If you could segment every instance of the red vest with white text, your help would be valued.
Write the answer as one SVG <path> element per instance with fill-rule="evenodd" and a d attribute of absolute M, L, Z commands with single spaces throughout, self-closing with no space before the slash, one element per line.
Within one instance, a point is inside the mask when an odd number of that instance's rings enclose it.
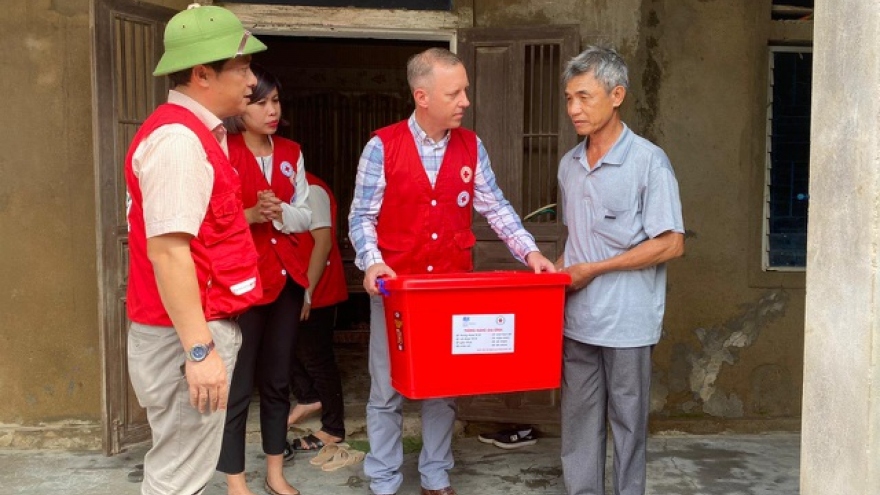
<path fill-rule="evenodd" d="M 129 320 L 143 324 L 162 326 L 173 326 L 170 318 L 160 298 L 152 263 L 148 258 L 142 195 L 139 182 L 132 169 L 132 157 L 139 144 L 156 129 L 166 124 L 183 124 L 197 135 L 213 168 L 214 180 L 208 208 L 197 235 L 190 240 L 190 250 L 195 266 L 203 311 L 207 321 L 232 317 L 242 313 L 262 296 L 257 265 L 257 255 L 243 210 L 238 176 L 213 133 L 190 111 L 178 105 L 166 104 L 160 106 L 142 125 L 132 141 L 125 163 L 125 175 L 130 201 L 128 212 L 129 236 L 129 278 L 127 290 L 127 309 Z"/>
<path fill-rule="evenodd" d="M 311 307 L 316 309 L 339 303 L 347 299 L 347 284 L 345 278 L 340 250 L 336 241 L 337 203 L 328 185 L 320 179 L 307 171 L 307 179 L 310 185 L 320 186 L 327 194 L 330 200 L 332 242 L 325 269 L 312 292 L 311 301 Z M 303 254 L 308 261 L 315 244 L 314 238 L 308 233 L 303 234 L 297 234 Z"/>
<path fill-rule="evenodd" d="M 295 142 L 282 138 L 273 136 L 273 156 L 271 184 L 267 181 L 254 155 L 248 148 L 241 135 L 229 135 L 230 160 L 241 178 L 243 203 L 247 209 L 257 203 L 257 191 L 271 189 L 281 201 L 289 203 L 295 194 L 295 174 L 300 173 L 297 167 L 300 155 L 300 146 Z M 267 304 L 276 300 L 289 277 L 303 288 L 308 288 L 307 268 L 308 258 L 303 258 L 298 247 L 300 241 L 297 235 L 283 233 L 275 228 L 271 222 L 255 223 L 250 226 L 259 257 L 259 268 L 263 290 L 263 297 L 257 304 Z"/>
<path fill-rule="evenodd" d="M 477 164 L 477 140 L 475 132 L 460 128 L 452 129 L 438 176 L 432 189 L 407 120 L 375 131 L 383 143 L 386 186 L 377 223 L 378 245 L 385 263 L 398 274 L 454 273 L 471 271 L 473 267 L 471 251 L 475 243 L 475 237 L 471 230 L 474 181 Z"/>

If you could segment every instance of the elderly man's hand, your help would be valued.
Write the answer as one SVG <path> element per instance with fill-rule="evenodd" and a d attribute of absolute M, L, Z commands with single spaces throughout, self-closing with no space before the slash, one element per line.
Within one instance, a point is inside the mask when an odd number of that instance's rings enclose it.
<path fill-rule="evenodd" d="M 562 271 L 569 274 L 573 280 L 568 290 L 579 290 L 587 286 L 599 274 L 595 268 L 595 264 L 585 262 L 565 267 Z"/>

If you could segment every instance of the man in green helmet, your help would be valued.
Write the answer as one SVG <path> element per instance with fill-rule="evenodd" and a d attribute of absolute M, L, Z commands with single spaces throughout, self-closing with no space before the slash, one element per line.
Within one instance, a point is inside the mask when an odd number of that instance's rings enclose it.
<path fill-rule="evenodd" d="M 250 69 L 251 54 L 267 48 L 250 34 L 232 13 L 220 7 L 193 5 L 171 18 L 164 33 L 165 51 L 153 75 L 168 75 L 172 86 L 167 101 L 145 120 L 130 145 L 125 165 L 128 200 L 129 250 L 129 279 L 126 311 L 131 322 L 128 338 L 128 366 L 133 389 L 146 412 L 152 431 L 153 446 L 145 458 L 142 494 L 201 494 L 215 469 L 221 446 L 229 381 L 242 337 L 235 318 L 261 296 L 257 267 L 257 255 L 243 211 L 239 180 L 229 161 L 224 128 L 221 119 L 243 113 L 256 80 Z"/>

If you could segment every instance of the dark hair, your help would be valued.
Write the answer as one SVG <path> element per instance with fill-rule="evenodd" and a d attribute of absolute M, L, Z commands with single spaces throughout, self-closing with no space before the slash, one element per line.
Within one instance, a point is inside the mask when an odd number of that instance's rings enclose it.
<path fill-rule="evenodd" d="M 255 63 L 251 63 L 250 67 L 257 81 L 249 97 L 249 104 L 254 104 L 266 98 L 273 90 L 277 90 L 280 94 L 282 86 L 278 77 L 260 65 Z M 227 130 L 231 134 L 240 134 L 245 131 L 245 126 L 241 115 L 225 118 L 223 122 Z M 282 125 L 287 123 L 281 120 Z"/>
<path fill-rule="evenodd" d="M 280 81 L 276 75 L 270 72 L 263 66 L 255 63 L 251 63 L 251 70 L 256 78 L 257 82 L 249 98 L 251 103 L 255 103 L 267 97 L 273 90 L 277 89 L 280 94 L 282 87 Z"/>
<path fill-rule="evenodd" d="M 188 68 L 168 74 L 171 89 L 179 86 L 186 86 L 190 81 L 193 67 Z M 225 59 L 223 60 L 198 65 L 206 65 L 218 73 L 222 71 L 225 65 L 230 59 Z"/>

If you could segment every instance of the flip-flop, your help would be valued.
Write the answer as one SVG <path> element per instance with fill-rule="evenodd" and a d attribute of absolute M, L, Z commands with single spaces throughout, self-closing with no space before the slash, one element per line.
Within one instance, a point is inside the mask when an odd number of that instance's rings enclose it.
<path fill-rule="evenodd" d="M 331 460 L 325 463 L 321 467 L 321 469 L 326 472 L 330 472 L 335 471 L 345 466 L 349 466 L 357 463 L 363 461 L 365 453 L 361 451 L 343 448 L 338 450 Z"/>
<path fill-rule="evenodd" d="M 290 446 L 294 452 L 311 453 L 316 453 L 325 446 L 325 443 L 319 438 L 312 434 L 310 434 L 304 437 L 297 438 L 290 442 Z"/>
<path fill-rule="evenodd" d="M 317 455 L 313 458 L 309 460 L 309 463 L 315 466 L 320 466 L 332 459 L 339 449 L 347 449 L 350 447 L 348 443 L 341 442 L 339 443 L 334 443 L 328 444 L 321 448 Z"/>

